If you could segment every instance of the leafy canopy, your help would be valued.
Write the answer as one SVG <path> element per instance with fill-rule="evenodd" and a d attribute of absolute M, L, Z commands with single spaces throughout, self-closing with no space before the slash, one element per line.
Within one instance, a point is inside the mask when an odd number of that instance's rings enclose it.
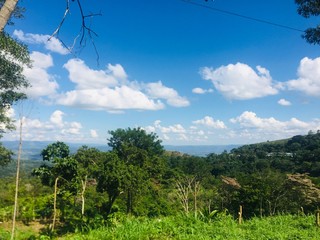
<path fill-rule="evenodd" d="M 306 18 L 308 18 L 312 16 L 319 16 L 320 14 L 320 1 L 318 0 L 295 0 L 295 2 L 298 6 L 297 10 L 300 15 Z M 317 26 L 312 28 L 310 28 L 306 29 L 304 34 L 303 36 L 306 40 L 308 43 L 315 44 L 320 44 L 320 25 Z"/>

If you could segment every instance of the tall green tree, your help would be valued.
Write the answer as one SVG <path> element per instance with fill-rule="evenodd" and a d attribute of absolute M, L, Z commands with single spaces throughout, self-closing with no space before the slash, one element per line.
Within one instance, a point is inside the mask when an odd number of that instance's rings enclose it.
<path fill-rule="evenodd" d="M 110 215 L 114 203 L 120 194 L 124 193 L 127 187 L 127 183 L 131 177 L 124 162 L 119 159 L 115 152 L 105 152 L 103 161 L 100 165 L 99 170 L 97 173 L 97 181 L 98 179 L 97 188 L 98 192 L 107 192 L 108 196 L 108 201 L 106 209 L 106 215 Z"/>
<path fill-rule="evenodd" d="M 145 193 L 148 188 L 151 188 L 152 182 L 158 182 L 161 178 L 164 171 L 166 162 L 163 156 L 164 150 L 160 140 L 156 134 L 152 133 L 148 133 L 144 130 L 139 128 L 118 129 L 114 131 L 109 131 L 110 137 L 108 144 L 112 148 L 112 152 L 118 157 L 113 157 L 106 162 L 104 166 L 105 172 L 106 174 L 100 180 L 112 178 L 114 183 L 113 187 L 114 187 L 113 195 L 118 196 L 122 191 L 126 196 L 127 213 L 130 214 L 134 212 L 134 203 L 137 198 Z M 118 177 L 113 175 L 111 169 L 117 169 L 119 172 Z"/>

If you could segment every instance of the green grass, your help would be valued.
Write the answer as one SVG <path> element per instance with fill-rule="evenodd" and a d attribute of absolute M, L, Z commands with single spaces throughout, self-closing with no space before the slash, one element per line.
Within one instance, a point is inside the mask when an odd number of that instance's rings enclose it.
<path fill-rule="evenodd" d="M 211 219 L 203 217 L 196 218 L 192 216 L 179 215 L 175 216 L 156 218 L 137 218 L 131 217 L 118 219 L 114 218 L 108 227 L 92 230 L 87 233 L 75 233 L 57 237 L 57 239 L 64 240 L 93 240 L 97 239 L 136 240 L 154 240 L 177 239 L 186 240 L 190 239 L 203 240 L 211 239 L 224 240 L 273 240 L 300 240 L 313 240 L 320 239 L 320 228 L 315 225 L 315 216 L 278 215 L 280 216 L 260 218 L 255 218 L 245 221 L 240 225 L 230 216 L 220 214 Z M 17 239 L 28 239 L 28 236 L 37 236 L 29 232 L 28 233 L 17 230 Z M 0 240 L 5 239 L 9 239 L 10 233 L 0 229 Z M 49 237 L 43 236 L 38 236 L 37 239 L 50 239 Z"/>
<path fill-rule="evenodd" d="M 284 239 L 297 240 L 320 239 L 320 229 L 315 226 L 314 216 L 299 216 L 286 215 L 264 218 L 254 218 L 245 222 L 240 225 L 229 216 L 221 216 L 209 221 L 205 221 L 191 217 L 181 216 L 158 218 L 160 219 L 134 218 L 129 219 L 121 223 L 117 223 L 110 227 L 90 231 L 87 235 L 79 234 L 72 234 L 59 239 L 85 240 L 102 239 L 115 239 L 119 240 L 126 239 L 135 240 L 154 239 L 152 240 L 161 239 L 193 239 L 200 240 L 213 239 L 257 240 L 255 239 L 268 240 L 275 239 L 280 240 Z"/>

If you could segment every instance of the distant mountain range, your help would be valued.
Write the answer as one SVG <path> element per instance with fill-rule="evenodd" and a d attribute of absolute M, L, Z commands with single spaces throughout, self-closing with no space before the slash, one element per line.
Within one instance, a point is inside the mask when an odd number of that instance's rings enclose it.
<path fill-rule="evenodd" d="M 169 151 L 175 151 L 191 155 L 198 156 L 206 156 L 211 153 L 221 154 L 223 151 L 231 152 L 229 151 L 242 145 L 164 145 L 164 148 Z"/>
<path fill-rule="evenodd" d="M 218 154 L 224 151 L 229 151 L 234 148 L 241 146 L 242 145 L 164 145 L 164 148 L 168 151 L 175 151 L 180 152 L 186 154 L 197 156 L 205 156 L 211 153 L 215 153 Z M 42 160 L 40 154 L 43 149 L 48 145 L 52 143 L 47 141 L 24 141 L 22 147 L 22 158 L 30 160 Z M 66 143 L 70 148 L 71 153 L 75 153 L 80 146 L 86 145 L 89 147 L 94 147 L 102 151 L 108 151 L 111 149 L 106 143 L 105 145 L 99 144 L 72 143 Z M 15 153 L 19 152 L 18 151 L 19 141 L 3 141 L 2 144 L 7 148 L 11 150 Z"/>

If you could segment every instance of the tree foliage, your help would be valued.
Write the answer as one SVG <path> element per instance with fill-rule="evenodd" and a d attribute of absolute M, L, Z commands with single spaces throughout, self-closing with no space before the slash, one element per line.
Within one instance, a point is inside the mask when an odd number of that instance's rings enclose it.
<path fill-rule="evenodd" d="M 297 10 L 300 15 L 306 18 L 308 18 L 312 16 L 319 16 L 320 14 L 320 4 L 319 0 L 295 0 L 295 2 L 298 6 Z M 320 44 L 320 25 L 317 26 L 312 28 L 310 28 L 306 29 L 304 34 L 303 36 L 306 40 L 308 43 L 315 44 Z"/>
<path fill-rule="evenodd" d="M 238 218 L 239 207 L 241 204 L 243 212 L 242 216 L 247 219 L 256 216 L 273 216 L 279 213 L 312 213 L 317 210 L 320 200 L 319 154 L 320 148 L 320 132 L 309 132 L 306 136 L 298 135 L 289 139 L 242 146 L 231 151 L 218 154 L 213 153 L 203 157 L 164 151 L 157 136 L 146 132 L 140 128 L 111 130 L 110 143 L 114 148 L 106 152 L 84 146 L 78 149 L 75 154 L 71 154 L 69 148 L 65 143 L 59 142 L 48 145 L 41 153 L 45 164 L 33 172 L 40 177 L 42 186 L 37 185 L 38 189 L 48 186 L 52 190 L 45 195 L 36 195 L 38 200 L 31 204 L 26 192 L 32 193 L 32 187 L 22 184 L 21 202 L 26 205 L 25 209 L 19 208 L 20 214 L 17 219 L 28 221 L 33 216 L 39 220 L 56 216 L 57 227 L 62 227 L 69 231 L 98 227 L 105 224 L 112 225 L 126 219 L 127 215 L 144 216 L 178 215 L 182 212 L 189 216 L 194 215 L 198 220 L 213 221 L 219 213 L 227 213 L 232 218 Z M 12 202 L 8 196 L 13 190 L 13 184 L 4 187 L 5 192 L 0 192 L 0 219 L 7 219 L 9 215 L 7 208 Z M 0 184 L 6 180 L 0 178 Z M 54 191 L 54 201 L 51 199 Z"/>
<path fill-rule="evenodd" d="M 12 158 L 13 152 L 9 150 L 0 144 L 0 167 L 6 166 L 7 165 L 11 162 Z"/>
<path fill-rule="evenodd" d="M 109 212 L 111 211 L 111 207 L 116 198 L 122 193 L 126 196 L 126 208 L 127 213 L 134 213 L 134 204 L 139 195 L 148 193 L 147 189 L 151 189 L 152 181 L 159 181 L 163 173 L 165 164 L 163 156 L 164 150 L 157 135 L 153 133 L 148 134 L 146 131 L 140 128 L 119 129 L 108 132 L 111 136 L 109 140 L 108 144 L 112 149 L 113 154 L 107 156 L 103 164 L 103 171 L 99 177 L 98 189 L 107 191 L 109 195 Z"/>
<path fill-rule="evenodd" d="M 18 101 L 26 98 L 26 96 L 21 90 L 29 86 L 28 82 L 25 77 L 22 73 L 24 66 L 30 66 L 31 62 L 28 50 L 26 46 L 20 42 L 12 38 L 6 33 L 4 31 L 0 31 L 0 89 L 2 90 L 0 94 L 0 122 L 1 123 L 0 133 L 7 129 L 12 129 L 13 127 L 10 117 L 7 112 L 12 105 L 13 104 Z M 25 9 L 21 7 L 15 7 L 8 22 L 11 26 L 13 23 L 11 18 L 22 18 L 24 13 Z M 0 0 L 0 8 L 1 10 L 5 2 L 4 0 Z"/>
<path fill-rule="evenodd" d="M 0 35 L 0 86 L 1 90 L 0 97 L 0 123 L 2 123 L 2 127 L 0 128 L 0 132 L 2 132 L 6 129 L 12 129 L 13 127 L 10 117 L 7 113 L 10 108 L 14 103 L 18 101 L 26 98 L 26 96 L 21 90 L 29 86 L 28 82 L 25 77 L 22 73 L 23 67 L 30 64 L 29 53 L 26 46 L 20 43 L 13 39 L 7 34 L 2 32 Z"/>

